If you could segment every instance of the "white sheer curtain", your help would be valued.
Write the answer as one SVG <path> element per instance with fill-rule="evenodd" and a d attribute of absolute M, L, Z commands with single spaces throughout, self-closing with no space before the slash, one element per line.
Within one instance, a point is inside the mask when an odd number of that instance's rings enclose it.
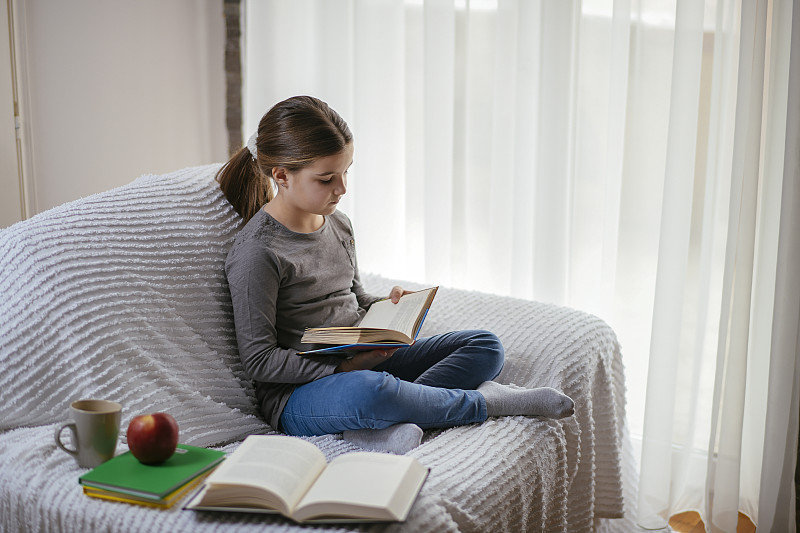
<path fill-rule="evenodd" d="M 638 522 L 649 527 L 662 527 L 670 513 L 698 509 L 711 529 L 731 531 L 739 509 L 757 522 L 779 514 L 791 480 L 764 477 L 793 467 L 791 448 L 797 437 L 798 373 L 788 355 L 797 323 L 780 305 L 797 314 L 798 300 L 774 299 L 797 288 L 782 271 L 798 266 L 794 255 L 778 261 L 778 238 L 790 240 L 798 220 L 780 211 L 797 178 L 797 135 L 786 134 L 792 11 L 791 0 L 325 0 L 245 1 L 245 139 L 272 103 L 295 94 L 313 94 L 327 101 L 352 125 L 356 146 L 350 189 L 341 207 L 354 222 L 361 268 L 393 277 L 513 295 L 581 308 L 604 318 L 618 332 L 625 354 L 630 430 L 643 439 Z M 764 447 L 766 429 L 781 427 L 780 457 Z M 784 379 L 781 397 L 774 396 L 773 381 Z"/>
<path fill-rule="evenodd" d="M 691 51 L 676 45 L 673 63 L 673 89 L 670 99 L 670 141 L 669 147 L 651 342 L 639 499 L 640 523 L 657 528 L 672 511 L 697 508 L 712 531 L 735 531 L 739 509 L 758 523 L 761 505 L 768 504 L 761 483 L 763 467 L 794 469 L 784 458 L 765 453 L 765 426 L 777 413 L 767 408 L 772 396 L 770 366 L 784 354 L 773 351 L 771 360 L 779 231 L 786 155 L 796 152 L 796 140 L 786 136 L 792 2 L 718 2 L 713 42 L 714 56 L 711 71 L 711 102 L 705 143 L 694 135 L 698 121 L 696 102 L 702 70 Z M 678 3 L 675 34 L 684 34 L 683 45 L 699 47 L 701 27 L 697 3 Z M 698 172 L 686 167 L 671 173 L 690 150 L 701 149 L 692 159 L 705 165 L 705 182 L 698 189 Z M 796 455 L 797 418 L 780 417 L 793 432 L 784 434 L 783 446 L 793 441 Z M 781 391 L 791 393 L 795 386 L 792 379 Z M 790 393 L 781 399 L 788 404 L 793 401 Z"/>

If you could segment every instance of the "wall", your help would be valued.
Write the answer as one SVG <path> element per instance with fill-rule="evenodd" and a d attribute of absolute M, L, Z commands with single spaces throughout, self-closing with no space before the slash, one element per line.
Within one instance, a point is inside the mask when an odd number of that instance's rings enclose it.
<path fill-rule="evenodd" d="M 142 174 L 167 172 L 181 167 L 222 161 L 228 157 L 224 115 L 224 22 L 222 0 L 146 0 L 134 2 L 123 0 L 38 0 L 30 2 L 15 2 L 19 48 L 17 61 L 23 72 L 23 122 L 30 149 L 26 159 L 25 177 L 34 196 L 32 210 L 36 213 L 65 202 L 127 183 Z"/>

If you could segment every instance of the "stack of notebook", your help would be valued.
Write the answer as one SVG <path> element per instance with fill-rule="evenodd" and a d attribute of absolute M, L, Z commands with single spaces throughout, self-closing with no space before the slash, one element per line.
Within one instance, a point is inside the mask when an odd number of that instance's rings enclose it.
<path fill-rule="evenodd" d="M 225 457 L 224 452 L 186 445 L 179 444 L 175 452 L 168 460 L 156 465 L 146 465 L 141 463 L 129 452 L 117 456 L 81 476 L 79 480 L 85 494 L 91 497 L 161 508 L 168 508 L 178 501 L 201 482 Z"/>

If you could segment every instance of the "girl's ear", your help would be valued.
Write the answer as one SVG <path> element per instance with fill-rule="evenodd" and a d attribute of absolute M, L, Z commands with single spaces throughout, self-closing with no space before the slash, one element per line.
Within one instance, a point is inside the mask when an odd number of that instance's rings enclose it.
<path fill-rule="evenodd" d="M 285 168 L 281 167 L 276 167 L 272 169 L 272 175 L 273 179 L 279 187 L 285 187 L 288 185 L 288 181 L 287 172 Z"/>

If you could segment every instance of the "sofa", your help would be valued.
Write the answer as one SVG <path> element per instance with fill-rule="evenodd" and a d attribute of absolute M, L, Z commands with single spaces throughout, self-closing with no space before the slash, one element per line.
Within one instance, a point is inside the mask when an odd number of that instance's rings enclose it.
<path fill-rule="evenodd" d="M 404 523 L 303 527 L 279 516 L 239 513 L 206 513 L 184 510 L 180 504 L 164 510 L 87 498 L 77 481 L 85 470 L 53 443 L 55 426 L 66 419 L 69 402 L 82 398 L 110 399 L 123 404 L 121 435 L 134 415 L 162 411 L 172 414 L 180 426 L 180 442 L 232 452 L 247 435 L 276 433 L 257 412 L 254 391 L 238 360 L 230 298 L 223 269 L 226 253 L 242 222 L 214 182 L 217 164 L 140 177 L 129 184 L 51 209 L 0 231 L 0 521 L 0 531 L 121 532 L 291 531 L 313 529 L 332 531 L 475 532 L 500 531 L 623 531 L 632 526 L 628 518 L 635 475 L 625 421 L 625 384 L 619 344 L 611 328 L 599 318 L 574 309 L 442 286 L 421 332 L 423 336 L 456 329 L 483 328 L 496 332 L 506 347 L 506 364 L 497 381 L 524 387 L 551 386 L 575 399 L 576 415 L 559 421 L 527 416 L 494 418 L 480 424 L 425 432 L 421 446 L 410 452 L 432 472 Z M 309 439 L 330 458 L 359 449 L 336 434 Z M 363 272 L 363 282 L 372 293 L 385 294 L 395 284 L 421 289 L 418 284 Z M 117 453 L 127 450 L 124 442 L 120 442 Z"/>

